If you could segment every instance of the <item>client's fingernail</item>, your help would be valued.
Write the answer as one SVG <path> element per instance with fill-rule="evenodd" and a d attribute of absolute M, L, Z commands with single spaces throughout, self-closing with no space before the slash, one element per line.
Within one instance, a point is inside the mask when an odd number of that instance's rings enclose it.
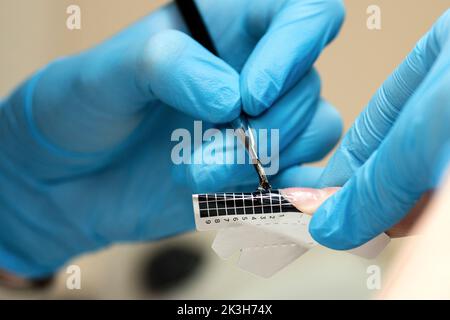
<path fill-rule="evenodd" d="M 310 189 L 308 188 L 291 188 L 287 189 L 281 190 L 281 194 L 288 200 L 298 209 L 303 212 L 311 215 L 330 197 L 341 188 Z"/>

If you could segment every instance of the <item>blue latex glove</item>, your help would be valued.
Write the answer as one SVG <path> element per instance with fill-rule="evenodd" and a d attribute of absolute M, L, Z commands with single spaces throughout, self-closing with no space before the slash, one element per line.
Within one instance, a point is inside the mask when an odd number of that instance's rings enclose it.
<path fill-rule="evenodd" d="M 321 186 L 337 186 L 345 184 L 344 188 L 323 205 L 313 217 L 310 230 L 314 238 L 323 245 L 336 249 L 348 249 L 361 245 L 401 221 L 422 195 L 426 191 L 436 187 L 450 159 L 450 11 L 447 11 L 379 90 L 343 140 L 342 144 L 325 170 L 321 179 Z"/>
<path fill-rule="evenodd" d="M 194 118 L 211 123 L 226 123 L 236 118 L 244 110 L 254 116 L 270 110 L 250 122 L 257 128 L 284 128 L 279 132 L 283 143 L 280 160 L 282 169 L 323 157 L 339 138 L 341 126 L 339 116 L 331 106 L 320 99 L 320 81 L 312 65 L 324 47 L 337 33 L 344 17 L 341 1 L 316 0 L 280 1 L 204 0 L 199 5 L 223 59 L 215 57 L 184 33 L 185 27 L 174 4 L 164 7 L 101 45 L 83 53 L 53 62 L 28 80 L 0 105 L 0 267 L 25 276 L 37 277 L 51 273 L 75 255 L 101 248 L 118 241 L 152 240 L 192 229 L 194 225 L 191 196 L 195 190 L 216 191 L 252 183 L 251 188 L 255 188 L 256 177 L 250 165 L 216 167 L 208 172 L 211 180 L 196 179 L 199 166 L 175 166 L 171 160 L 171 133 L 179 127 L 192 131 Z M 308 185 L 318 176 L 317 171 L 305 170 L 303 184 Z M 230 183 L 230 175 L 244 178 Z"/>

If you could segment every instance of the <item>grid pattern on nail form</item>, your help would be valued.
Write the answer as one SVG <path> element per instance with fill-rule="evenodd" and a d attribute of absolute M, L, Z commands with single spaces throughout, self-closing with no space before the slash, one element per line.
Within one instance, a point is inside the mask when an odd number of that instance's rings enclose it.
<path fill-rule="evenodd" d="M 300 211 L 291 204 L 288 198 L 283 196 L 279 191 L 261 192 L 249 193 L 224 193 L 193 195 L 193 202 L 196 226 L 198 231 L 218 231 L 217 235 L 212 246 L 213 250 L 223 259 L 228 259 L 238 251 L 240 255 L 238 264 L 240 268 L 263 277 L 269 277 L 305 253 L 310 249 L 318 245 L 309 233 L 309 224 L 311 220 L 311 216 Z M 349 252 L 370 259 L 375 258 L 387 244 L 389 240 L 388 235 L 382 234 L 364 245 Z"/>
<path fill-rule="evenodd" d="M 272 191 L 268 192 L 258 191 L 259 192 L 247 193 L 226 193 L 202 194 L 197 196 L 200 216 L 202 218 L 210 217 L 257 214 L 269 214 L 289 212 L 300 212 L 286 199 L 277 191 Z"/>

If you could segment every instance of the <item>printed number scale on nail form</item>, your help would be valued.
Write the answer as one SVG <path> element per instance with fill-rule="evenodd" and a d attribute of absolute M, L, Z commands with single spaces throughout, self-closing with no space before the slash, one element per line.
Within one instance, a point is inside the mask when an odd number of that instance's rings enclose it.
<path fill-rule="evenodd" d="M 281 220 L 293 219 L 297 221 L 303 220 L 307 220 L 309 216 L 301 212 L 282 196 L 278 190 L 271 191 L 258 191 L 250 193 L 225 193 L 205 194 L 193 195 L 193 202 L 197 229 L 201 231 L 210 230 L 217 230 L 235 224 L 266 224 L 279 222 Z"/>
<path fill-rule="evenodd" d="M 259 191 L 251 193 L 221 193 L 193 195 L 193 202 L 196 226 L 199 231 L 218 231 L 212 247 L 219 257 L 226 259 L 239 252 L 238 266 L 242 269 L 262 277 L 269 277 L 285 267 L 314 247 L 318 246 L 308 231 L 311 216 L 301 212 L 277 191 L 272 191 Z M 390 240 L 387 235 L 382 234 L 364 245 L 348 252 L 369 259 L 373 259 L 383 250 Z"/>

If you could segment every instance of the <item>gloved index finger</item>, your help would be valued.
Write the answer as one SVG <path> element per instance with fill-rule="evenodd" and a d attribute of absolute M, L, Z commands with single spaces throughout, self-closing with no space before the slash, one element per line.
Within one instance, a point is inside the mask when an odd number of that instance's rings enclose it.
<path fill-rule="evenodd" d="M 368 158 L 339 192 L 318 209 L 312 220 L 310 230 L 315 240 L 326 246 L 336 249 L 347 249 L 355 247 L 369 240 L 400 222 L 426 191 L 435 188 L 448 166 L 450 155 L 449 149 L 450 130 L 446 119 L 450 119 L 450 110 L 445 102 L 450 100 L 450 92 L 447 87 L 450 82 L 450 65 L 448 59 L 450 52 L 450 43 L 447 36 L 450 30 L 450 15 L 446 14 L 427 36 L 428 46 L 424 47 L 423 39 L 416 49 L 416 53 L 421 57 L 418 64 L 410 66 L 410 73 L 421 71 L 423 76 L 418 87 L 405 104 L 404 109 L 382 143 Z M 446 28 L 442 28 L 443 22 L 447 24 Z M 418 48 L 427 49 L 419 52 Z M 346 150 L 341 148 L 341 155 Z"/>
<path fill-rule="evenodd" d="M 319 187 L 334 186 L 342 186 L 353 174 L 357 169 L 363 165 L 378 148 L 391 129 L 405 105 L 425 79 L 439 54 L 444 39 L 441 26 L 448 20 L 449 14 L 445 14 L 435 25 L 431 31 L 425 35 L 402 63 L 385 82 L 373 97 L 364 111 L 357 119 L 352 127 L 346 135 L 338 149 L 331 159 L 324 171 L 319 183 Z"/>
<path fill-rule="evenodd" d="M 381 146 L 345 185 L 342 189 L 321 206 L 314 216 L 310 225 L 310 231 L 315 240 L 328 247 L 339 250 L 357 247 L 399 223 L 415 205 L 424 193 L 436 187 L 436 183 L 443 175 L 448 167 L 450 156 L 450 129 L 446 120 L 450 117 L 449 106 L 441 101 L 450 101 L 450 93 L 447 87 L 450 80 L 450 65 L 447 59 L 450 47 L 447 47 L 446 52 L 439 61 L 424 83 L 407 105 L 405 111 L 393 127 L 391 132 Z"/>
<path fill-rule="evenodd" d="M 244 111 L 253 116 L 257 116 L 272 105 L 280 96 L 294 86 L 310 69 L 324 47 L 336 36 L 344 18 L 344 9 L 341 0 L 304 0 L 285 1 L 283 5 L 272 12 L 269 21 L 265 34 L 259 41 L 244 67 L 241 76 L 241 92 Z M 261 24 L 265 23 L 266 16 L 255 9 L 255 13 L 249 13 L 249 29 L 259 29 Z"/>

